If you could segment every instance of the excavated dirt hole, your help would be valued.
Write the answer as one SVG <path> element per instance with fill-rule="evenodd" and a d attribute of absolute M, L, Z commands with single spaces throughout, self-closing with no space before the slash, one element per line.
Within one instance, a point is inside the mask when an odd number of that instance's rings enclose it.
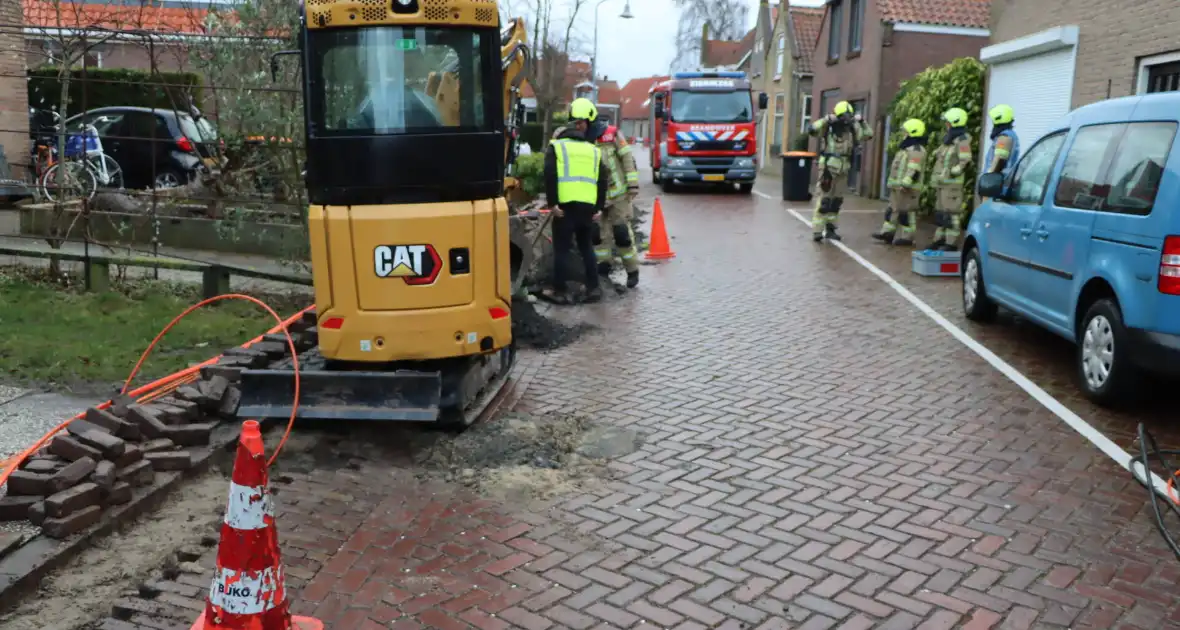
<path fill-rule="evenodd" d="M 584 489 L 610 476 L 606 461 L 632 453 L 640 447 L 641 437 L 634 431 L 596 423 L 580 415 L 507 413 L 489 422 L 480 423 L 457 435 L 411 425 L 374 424 L 361 426 L 353 424 L 346 430 L 295 432 L 288 441 L 282 456 L 284 470 L 303 472 L 343 467 L 359 468 L 359 461 L 379 462 L 400 470 L 411 470 L 417 477 L 440 479 L 463 486 L 490 497 L 504 500 L 543 501 L 565 492 Z M 276 441 L 282 429 L 276 428 L 267 438 L 268 445 Z"/>
<path fill-rule="evenodd" d="M 513 338 L 519 346 L 542 350 L 551 350 L 570 344 L 595 327 L 584 323 L 568 326 L 546 317 L 538 312 L 534 304 L 524 299 L 513 300 L 512 319 Z"/>
<path fill-rule="evenodd" d="M 557 495 L 590 487 L 609 477 L 607 460 L 631 453 L 639 448 L 641 439 L 634 431 L 597 425 L 583 416 L 560 414 L 538 415 L 509 413 L 492 422 L 480 424 L 452 439 L 438 440 L 416 454 L 415 463 L 423 470 L 419 475 L 440 477 L 494 498 L 530 501 L 545 501 Z"/>

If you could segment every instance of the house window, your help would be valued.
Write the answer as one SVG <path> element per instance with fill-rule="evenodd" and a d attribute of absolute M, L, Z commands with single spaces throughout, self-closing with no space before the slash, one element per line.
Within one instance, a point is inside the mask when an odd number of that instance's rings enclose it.
<path fill-rule="evenodd" d="M 776 68 L 776 77 L 781 77 L 784 71 L 786 50 L 786 38 L 784 34 L 778 38 L 778 54 Z"/>
<path fill-rule="evenodd" d="M 803 94 L 801 101 L 802 105 L 801 110 L 800 133 L 807 133 L 812 121 L 811 111 L 812 103 L 812 96 L 809 94 Z"/>
<path fill-rule="evenodd" d="M 1150 66 L 1148 69 L 1147 92 L 1149 93 L 1173 91 L 1180 91 L 1180 62 L 1169 63 Z"/>
<path fill-rule="evenodd" d="M 864 16 L 864 0 L 851 0 L 850 5 L 849 46 L 849 53 L 861 51 L 862 47 Z"/>
<path fill-rule="evenodd" d="M 828 52 L 828 60 L 835 60 L 839 58 L 839 53 L 841 46 L 841 28 L 843 23 L 842 10 L 842 5 L 839 1 L 830 5 L 829 41 Z"/>
<path fill-rule="evenodd" d="M 775 95 L 774 110 L 774 117 L 773 140 L 771 147 L 772 154 L 780 154 L 783 142 L 783 133 L 785 109 L 785 96 L 782 92 Z"/>

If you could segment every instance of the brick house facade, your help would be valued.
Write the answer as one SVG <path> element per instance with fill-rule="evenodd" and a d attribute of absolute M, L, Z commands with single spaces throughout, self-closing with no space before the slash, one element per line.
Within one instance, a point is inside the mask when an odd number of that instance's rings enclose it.
<path fill-rule="evenodd" d="M 873 128 L 876 137 L 859 148 L 848 178 L 851 189 L 864 196 L 877 197 L 883 194 L 883 173 L 890 157 L 884 154 L 885 141 L 894 124 L 885 115 L 886 108 L 897 92 L 900 82 L 930 67 L 943 65 L 959 57 L 977 57 L 981 49 L 988 44 L 989 0 L 951 0 L 916 3 L 899 0 L 827 0 L 813 56 L 812 118 L 824 115 L 840 100 L 849 101 Z"/>
<path fill-rule="evenodd" d="M 19 0 L 0 0 L 0 22 L 7 26 L 0 28 L 0 144 L 4 149 L 6 158 L 13 169 L 13 177 L 22 178 L 26 175 L 24 165 L 28 163 L 29 148 L 27 86 L 22 36 L 20 30 L 11 26 L 24 24 L 22 7 Z"/>
<path fill-rule="evenodd" d="M 1180 42 L 1174 26 L 1180 22 L 1180 4 L 1173 0 L 1143 0 L 1115 3 L 1097 0 L 993 0 L 990 13 L 991 44 L 981 52 L 980 59 L 989 65 L 986 107 L 1002 102 L 1012 105 L 1016 113 L 1016 128 L 1025 147 L 1071 109 L 1108 98 L 1158 91 L 1180 90 Z"/>

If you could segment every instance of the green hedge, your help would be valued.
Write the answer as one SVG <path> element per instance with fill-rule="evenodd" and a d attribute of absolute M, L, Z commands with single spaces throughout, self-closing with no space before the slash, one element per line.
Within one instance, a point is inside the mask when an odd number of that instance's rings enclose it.
<path fill-rule="evenodd" d="M 972 139 L 973 156 L 979 155 L 982 114 L 984 100 L 983 87 L 986 66 L 975 58 L 959 58 L 941 67 L 928 69 L 903 82 L 888 109 L 896 131 L 889 140 L 889 152 L 891 160 L 904 136 L 901 128 L 904 121 L 914 117 L 923 120 L 927 127 L 927 174 L 932 171 L 935 151 L 942 141 L 945 128 L 940 116 L 949 108 L 958 107 L 968 112 L 968 131 Z M 969 214 L 973 208 L 978 164 L 974 160 L 965 173 L 964 194 L 965 208 Z M 928 184 L 921 193 L 921 209 L 932 212 L 935 201 L 935 190 Z"/>
<path fill-rule="evenodd" d="M 201 78 L 198 74 L 162 72 L 155 75 L 147 71 L 128 69 L 110 69 L 88 68 L 84 72 L 80 69 L 71 70 L 67 115 L 100 107 L 115 106 L 133 106 L 168 109 L 188 106 L 184 96 L 190 92 L 198 108 L 202 108 Z M 28 99 L 30 107 L 40 109 L 56 109 L 60 107 L 61 91 L 58 67 L 48 66 L 28 71 Z"/>
<path fill-rule="evenodd" d="M 518 156 L 513 167 L 513 174 L 521 183 L 522 189 L 530 199 L 535 199 L 543 193 L 544 185 L 543 175 L 544 163 L 544 152 L 535 152 L 531 154 Z"/>

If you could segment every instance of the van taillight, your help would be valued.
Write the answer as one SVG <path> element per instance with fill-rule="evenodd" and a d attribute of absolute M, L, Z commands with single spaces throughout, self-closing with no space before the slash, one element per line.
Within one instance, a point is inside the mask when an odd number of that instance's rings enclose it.
<path fill-rule="evenodd" d="M 1165 238 L 1160 264 L 1158 286 L 1159 292 L 1171 295 L 1180 295 L 1180 236 L 1173 235 Z"/>

